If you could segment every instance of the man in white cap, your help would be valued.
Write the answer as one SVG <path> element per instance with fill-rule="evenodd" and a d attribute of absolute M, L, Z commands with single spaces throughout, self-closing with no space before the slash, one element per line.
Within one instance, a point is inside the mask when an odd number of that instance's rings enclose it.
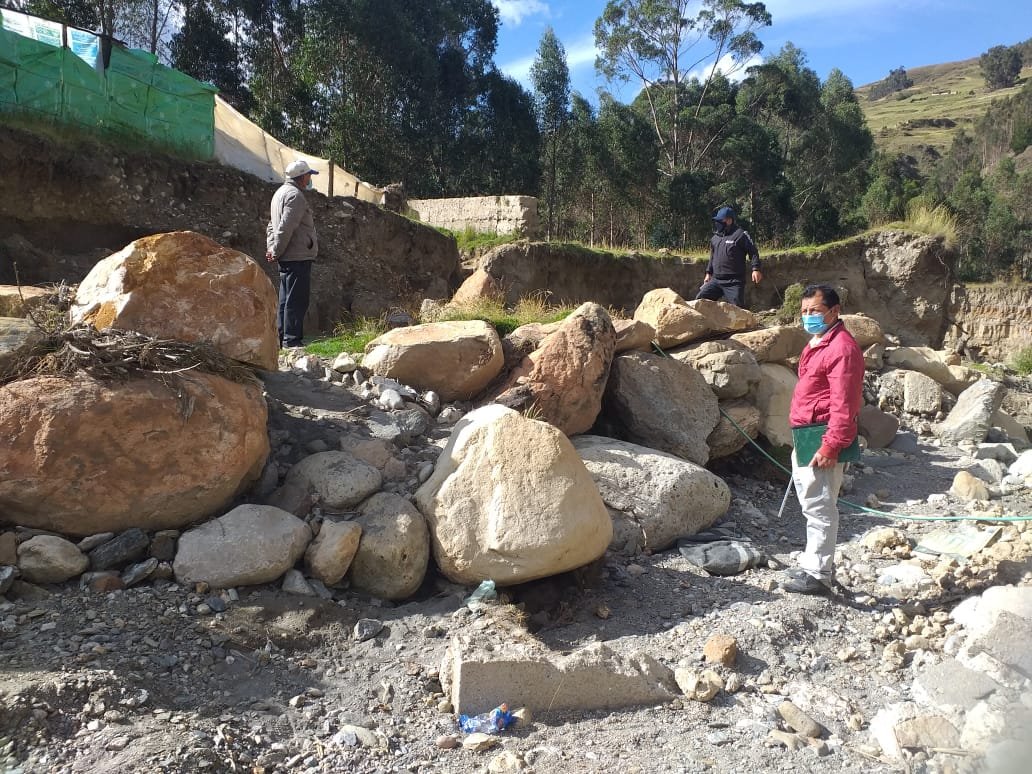
<path fill-rule="evenodd" d="M 285 171 L 287 179 L 273 195 L 270 211 L 270 221 L 267 227 L 267 245 L 266 260 L 270 262 L 278 261 L 280 278 L 278 317 L 280 347 L 297 347 L 302 345 L 304 319 L 309 305 L 312 264 L 318 253 L 318 240 L 313 217 L 303 192 L 312 188 L 312 176 L 319 173 L 303 160 L 297 160 L 288 165 Z"/>

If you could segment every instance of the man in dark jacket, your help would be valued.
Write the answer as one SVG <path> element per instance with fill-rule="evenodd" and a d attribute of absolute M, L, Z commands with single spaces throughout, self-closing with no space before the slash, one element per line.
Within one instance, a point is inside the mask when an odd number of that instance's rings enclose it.
<path fill-rule="evenodd" d="M 731 207 L 721 207 L 713 218 L 717 230 L 711 240 L 711 254 L 703 284 L 695 298 L 729 302 L 740 307 L 745 307 L 745 291 L 747 275 L 746 258 L 751 258 L 751 280 L 757 285 L 762 279 L 761 263 L 758 251 L 749 234 L 737 225 L 735 213 Z"/>
<path fill-rule="evenodd" d="M 297 347 L 302 345 L 303 323 L 309 304 L 312 265 L 318 254 L 318 240 L 313 217 L 303 192 L 311 187 L 311 177 L 319 173 L 303 160 L 296 160 L 286 167 L 286 180 L 273 196 L 270 209 L 270 221 L 267 227 L 267 247 L 266 260 L 270 262 L 278 261 L 280 280 L 278 318 L 280 347 Z"/>

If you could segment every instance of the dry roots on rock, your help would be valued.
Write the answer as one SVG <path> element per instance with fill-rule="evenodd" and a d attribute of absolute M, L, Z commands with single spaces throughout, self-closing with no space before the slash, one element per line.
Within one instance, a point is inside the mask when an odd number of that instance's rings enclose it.
<path fill-rule="evenodd" d="M 215 375 L 240 383 L 253 382 L 256 378 L 251 367 L 226 356 L 207 343 L 190 343 L 169 339 L 158 339 L 133 332 L 114 329 L 98 330 L 88 325 L 79 325 L 59 331 L 43 331 L 43 338 L 26 348 L 0 371 L 0 387 L 18 380 L 47 375 L 70 376 L 80 371 L 100 380 L 112 380 L 136 377 L 155 377 L 168 384 L 167 378 L 192 371 L 197 371 Z"/>

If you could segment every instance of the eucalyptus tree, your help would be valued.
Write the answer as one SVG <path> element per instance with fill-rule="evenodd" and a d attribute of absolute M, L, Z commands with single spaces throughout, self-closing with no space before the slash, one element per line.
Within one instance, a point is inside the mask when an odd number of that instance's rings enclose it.
<path fill-rule="evenodd" d="M 537 115 L 541 133 L 542 155 L 545 160 L 546 216 L 546 236 L 550 241 L 554 236 L 557 211 L 558 163 L 565 132 L 570 119 L 570 76 L 564 47 L 549 26 L 542 35 L 530 73 L 535 92 Z"/>
<path fill-rule="evenodd" d="M 699 136 L 698 122 L 705 106 L 709 90 L 718 78 L 727 76 L 742 68 L 763 49 L 755 31 L 771 24 L 771 17 L 762 2 L 749 3 L 735 0 L 610 0 L 595 25 L 595 40 L 600 53 L 595 66 L 608 80 L 637 81 L 641 87 L 639 99 L 647 110 L 661 153 L 663 174 L 671 179 L 682 171 L 694 172 L 701 167 L 706 156 L 715 151 L 715 138 L 710 135 Z M 685 92 L 692 80 L 701 85 L 689 94 Z"/>

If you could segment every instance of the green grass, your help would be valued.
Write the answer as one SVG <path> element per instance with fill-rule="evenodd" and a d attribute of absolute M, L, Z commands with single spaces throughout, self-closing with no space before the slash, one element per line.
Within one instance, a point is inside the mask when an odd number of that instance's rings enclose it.
<path fill-rule="evenodd" d="M 907 73 L 914 83 L 913 87 L 872 102 L 868 99 L 871 83 L 855 90 L 868 125 L 879 149 L 894 154 L 903 152 L 911 153 L 919 146 L 932 146 L 943 152 L 948 148 L 955 133 L 963 129 L 970 130 L 976 121 L 983 116 L 992 100 L 1015 94 L 1020 90 L 1023 80 L 1032 77 L 1032 62 L 1027 63 L 1016 86 L 989 92 L 979 69 L 978 58 L 908 69 Z M 952 127 L 934 127 L 920 124 L 935 119 L 949 119 L 956 124 Z"/>
<path fill-rule="evenodd" d="M 454 238 L 460 252 L 472 252 L 476 250 L 487 250 L 503 244 L 507 244 L 517 241 L 523 237 L 516 233 L 500 234 L 485 232 L 477 232 L 472 227 L 468 227 L 461 231 L 455 231 L 442 227 L 434 227 L 438 232 Z"/>
<path fill-rule="evenodd" d="M 532 323 L 551 323 L 560 321 L 570 314 L 574 307 L 566 305 L 549 305 L 541 294 L 519 299 L 515 307 L 508 309 L 498 300 L 490 299 L 479 299 L 473 303 L 460 306 L 447 305 L 436 319 L 441 321 L 484 320 L 493 326 L 501 336 L 505 336 L 520 326 Z"/>
<path fill-rule="evenodd" d="M 387 327 L 382 318 L 371 318 L 364 317 L 340 323 L 334 331 L 333 336 L 313 341 L 305 346 L 305 352 L 329 359 L 343 352 L 354 354 L 363 353 L 366 345 L 371 341 L 386 331 Z"/>
<path fill-rule="evenodd" d="M 1025 347 L 1013 356 L 1011 365 L 1019 375 L 1026 376 L 1032 374 L 1032 347 Z"/>

